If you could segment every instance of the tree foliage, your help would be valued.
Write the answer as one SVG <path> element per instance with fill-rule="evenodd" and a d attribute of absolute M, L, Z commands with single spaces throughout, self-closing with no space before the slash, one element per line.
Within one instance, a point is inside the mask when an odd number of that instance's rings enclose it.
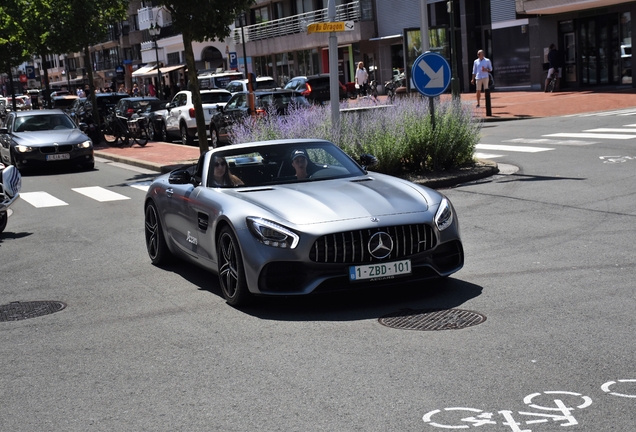
<path fill-rule="evenodd" d="M 241 13 L 248 10 L 250 5 L 254 4 L 254 0 L 161 0 L 160 4 L 172 15 L 172 25 L 175 31 L 182 34 L 188 72 L 189 88 L 192 92 L 193 102 L 194 103 L 200 151 L 203 153 L 209 149 L 207 137 L 206 127 L 197 77 L 198 73 L 195 63 L 192 42 L 202 42 L 206 40 L 222 40 L 230 36 L 230 27 Z"/>

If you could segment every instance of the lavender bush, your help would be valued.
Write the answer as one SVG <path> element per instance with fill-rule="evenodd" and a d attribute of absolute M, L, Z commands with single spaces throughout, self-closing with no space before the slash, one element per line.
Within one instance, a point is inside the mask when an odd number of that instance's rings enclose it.
<path fill-rule="evenodd" d="M 288 116 L 269 115 L 255 120 L 249 118 L 235 125 L 230 134 L 231 143 L 290 138 L 313 138 L 324 139 L 334 142 L 355 159 L 362 153 L 370 153 L 378 158 L 379 164 L 372 169 L 376 171 L 397 175 L 413 172 L 443 170 L 470 163 L 473 159 L 474 148 L 478 141 L 482 122 L 475 122 L 471 110 L 451 101 L 437 102 L 435 106 L 435 129 L 432 125 L 428 100 L 418 97 L 401 99 L 391 106 L 376 105 L 359 101 L 355 109 L 347 110 L 346 103 L 341 106 L 340 125 L 332 127 L 330 107 L 291 108 Z"/>

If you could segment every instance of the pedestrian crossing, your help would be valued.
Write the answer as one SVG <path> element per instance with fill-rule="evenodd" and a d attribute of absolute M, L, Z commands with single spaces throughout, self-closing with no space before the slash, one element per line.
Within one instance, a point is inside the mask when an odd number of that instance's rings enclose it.
<path fill-rule="evenodd" d="M 605 111 L 601 112 L 587 113 L 566 115 L 562 117 L 595 117 L 618 116 L 631 116 L 636 115 L 636 108 L 630 107 L 632 108 L 628 108 L 617 110 Z"/>
<path fill-rule="evenodd" d="M 122 193 L 115 192 L 109 189 L 99 186 L 87 186 L 89 187 L 72 188 L 71 190 L 86 198 L 102 203 L 108 202 L 130 200 L 130 196 L 125 195 L 126 192 Z M 20 199 L 28 203 L 35 208 L 44 208 L 64 206 L 70 205 L 63 200 L 45 191 L 35 191 L 31 192 L 20 192 Z M 149 181 L 130 183 L 127 186 L 143 192 L 148 190 L 151 182 Z"/>
<path fill-rule="evenodd" d="M 484 159 L 493 159 L 506 156 L 509 152 L 537 153 L 554 150 L 560 146 L 586 146 L 600 143 L 600 140 L 618 140 L 623 141 L 636 139 L 636 124 L 629 124 L 616 128 L 601 128 L 587 129 L 576 132 L 562 132 L 542 135 L 541 138 L 517 138 L 506 140 L 502 140 L 500 144 L 494 144 L 480 143 L 475 146 L 475 150 L 474 157 Z M 636 109 L 632 109 L 628 111 L 619 111 L 624 115 L 636 114 Z M 612 115 L 618 115 L 616 111 Z"/>

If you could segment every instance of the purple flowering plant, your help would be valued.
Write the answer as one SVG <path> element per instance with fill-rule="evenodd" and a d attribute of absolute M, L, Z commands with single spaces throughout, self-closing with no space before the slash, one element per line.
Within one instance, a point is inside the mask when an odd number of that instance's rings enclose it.
<path fill-rule="evenodd" d="M 394 105 L 378 105 L 372 102 L 360 101 L 351 109 L 346 102 L 341 104 L 340 123 L 332 126 L 330 106 L 290 107 L 287 115 L 278 115 L 274 112 L 257 119 L 247 118 L 237 123 L 230 132 L 230 142 L 237 143 L 274 139 L 297 138 L 325 139 L 335 143 L 356 160 L 364 153 L 372 154 L 377 157 L 378 163 L 372 170 L 393 175 L 402 175 L 415 172 L 444 170 L 472 163 L 475 146 L 479 140 L 482 123 L 474 117 L 470 107 L 463 107 L 460 102 L 449 101 L 435 102 L 435 128 L 431 120 L 428 100 L 421 97 L 410 97 L 394 101 Z"/>

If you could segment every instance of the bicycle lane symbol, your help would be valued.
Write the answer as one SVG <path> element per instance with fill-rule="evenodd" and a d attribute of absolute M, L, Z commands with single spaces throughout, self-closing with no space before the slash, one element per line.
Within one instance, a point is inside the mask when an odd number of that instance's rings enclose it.
<path fill-rule="evenodd" d="M 546 391 L 542 393 L 534 393 L 526 396 L 523 400 L 526 405 L 539 411 L 532 412 L 528 411 L 519 411 L 515 414 L 512 410 L 500 410 L 496 412 L 485 412 L 479 409 L 462 407 L 446 408 L 442 410 L 447 413 L 462 412 L 469 412 L 468 416 L 463 416 L 451 424 L 440 423 L 436 417 L 454 417 L 454 415 L 444 416 L 441 410 L 434 410 L 426 414 L 422 418 L 424 422 L 435 427 L 447 429 L 464 429 L 486 425 L 494 425 L 499 424 L 509 427 L 512 432 L 532 432 L 532 429 L 521 429 L 523 422 L 515 419 L 515 415 L 534 417 L 525 421 L 525 425 L 530 425 L 551 422 L 563 422 L 559 426 L 571 426 L 579 424 L 572 412 L 577 409 L 583 409 L 592 405 L 592 398 L 577 393 L 564 391 Z M 540 405 L 534 401 L 545 396 L 549 397 L 554 406 L 546 406 Z M 572 407 L 568 407 L 564 399 L 573 397 L 576 402 L 570 401 Z M 500 423 L 495 420 L 497 414 L 504 418 Z M 464 422 L 463 424 L 456 424 L 455 422 Z"/>
<path fill-rule="evenodd" d="M 636 379 L 620 379 L 616 381 L 610 381 L 602 385 L 601 388 L 603 391 L 611 395 L 620 397 L 629 398 L 636 398 L 636 394 L 627 394 L 614 392 L 610 392 L 610 388 L 616 384 L 619 383 L 636 383 Z"/>
<path fill-rule="evenodd" d="M 599 156 L 599 159 L 603 161 L 603 163 L 608 164 L 624 163 L 625 162 L 629 160 L 633 160 L 636 159 L 636 157 L 630 156 Z"/>

